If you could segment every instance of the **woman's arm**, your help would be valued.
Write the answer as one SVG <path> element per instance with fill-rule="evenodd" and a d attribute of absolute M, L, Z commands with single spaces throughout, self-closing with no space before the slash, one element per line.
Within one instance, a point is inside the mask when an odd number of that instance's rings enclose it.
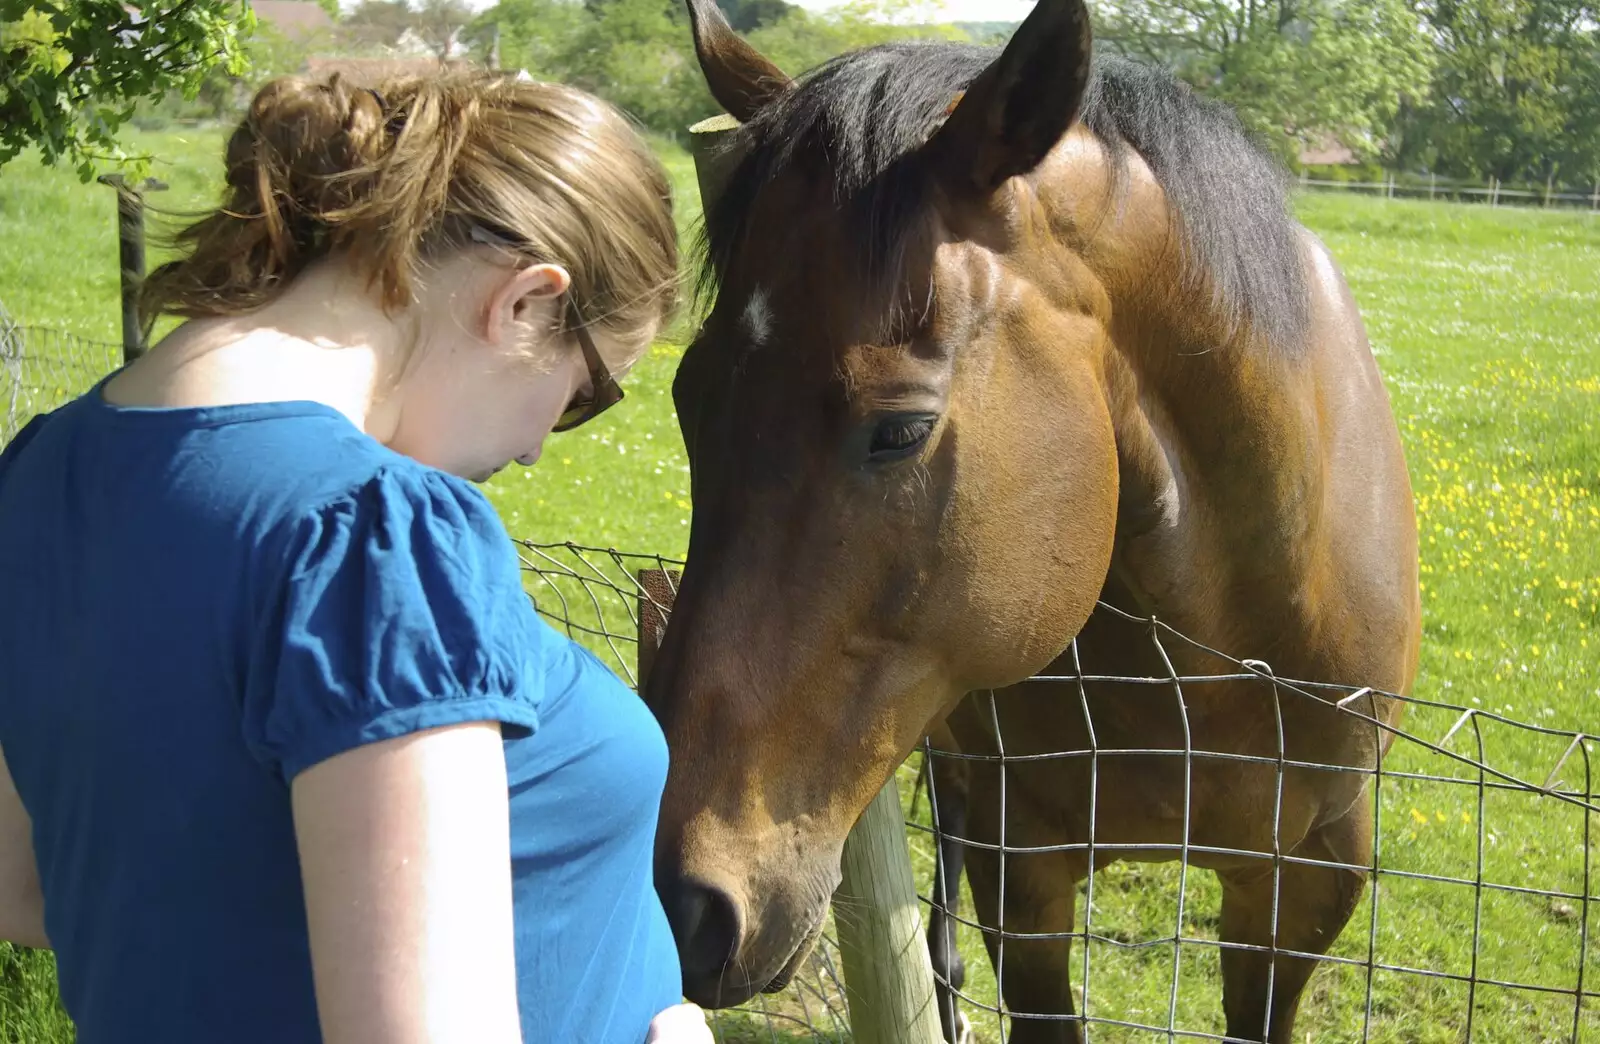
<path fill-rule="evenodd" d="M 513 937 L 507 779 L 498 723 L 486 722 L 439 728 L 355 748 L 305 770 L 292 783 L 292 798 L 304 883 L 317 1001 L 326 1044 L 521 1044 Z"/>
<path fill-rule="evenodd" d="M 49 948 L 44 928 L 43 901 L 31 837 L 31 824 L 0 750 L 0 940 L 28 947 Z"/>

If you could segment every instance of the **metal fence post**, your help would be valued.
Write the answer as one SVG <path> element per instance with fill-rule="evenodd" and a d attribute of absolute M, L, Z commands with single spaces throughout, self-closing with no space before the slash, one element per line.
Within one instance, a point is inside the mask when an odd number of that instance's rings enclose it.
<path fill-rule="evenodd" d="M 139 186 L 130 186 L 120 174 L 101 175 L 98 182 L 115 188 L 117 196 L 122 322 L 123 363 L 130 363 L 145 353 L 147 347 L 139 319 L 138 298 L 145 274 L 145 247 L 143 191 L 162 191 L 168 186 L 152 177 Z"/>

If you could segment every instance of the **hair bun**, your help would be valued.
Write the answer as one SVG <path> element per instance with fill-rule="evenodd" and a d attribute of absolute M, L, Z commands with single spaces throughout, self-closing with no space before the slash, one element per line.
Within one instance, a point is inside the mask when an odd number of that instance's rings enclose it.
<path fill-rule="evenodd" d="M 260 217 L 287 232 L 298 225 L 316 224 L 351 205 L 363 191 L 361 172 L 370 171 L 387 150 L 386 115 L 375 93 L 353 86 L 337 74 L 324 82 L 285 77 L 265 84 L 253 99 L 247 115 L 231 139 L 226 154 L 227 184 L 256 198 Z"/>

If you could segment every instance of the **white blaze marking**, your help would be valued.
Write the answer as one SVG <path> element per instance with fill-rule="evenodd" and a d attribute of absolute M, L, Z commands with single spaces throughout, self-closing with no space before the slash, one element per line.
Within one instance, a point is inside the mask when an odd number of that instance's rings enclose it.
<path fill-rule="evenodd" d="M 752 342 L 752 347 L 762 347 L 770 335 L 771 316 L 765 291 L 758 288 L 752 295 L 748 303 L 742 319 L 743 325 Z"/>

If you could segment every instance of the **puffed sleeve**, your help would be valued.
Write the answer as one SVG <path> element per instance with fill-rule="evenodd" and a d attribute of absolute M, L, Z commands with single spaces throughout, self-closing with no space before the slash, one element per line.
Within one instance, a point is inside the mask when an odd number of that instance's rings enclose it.
<path fill-rule="evenodd" d="M 544 650 L 537 618 L 523 589 L 515 550 L 487 499 L 469 484 L 423 469 L 391 469 L 300 519 L 286 540 L 282 577 L 266 598 L 249 659 L 243 705 L 244 739 L 254 755 L 288 780 L 309 766 L 353 747 L 427 728 L 471 721 L 498 720 L 506 737 L 529 734 L 538 727 L 538 705 L 543 692 Z"/>

